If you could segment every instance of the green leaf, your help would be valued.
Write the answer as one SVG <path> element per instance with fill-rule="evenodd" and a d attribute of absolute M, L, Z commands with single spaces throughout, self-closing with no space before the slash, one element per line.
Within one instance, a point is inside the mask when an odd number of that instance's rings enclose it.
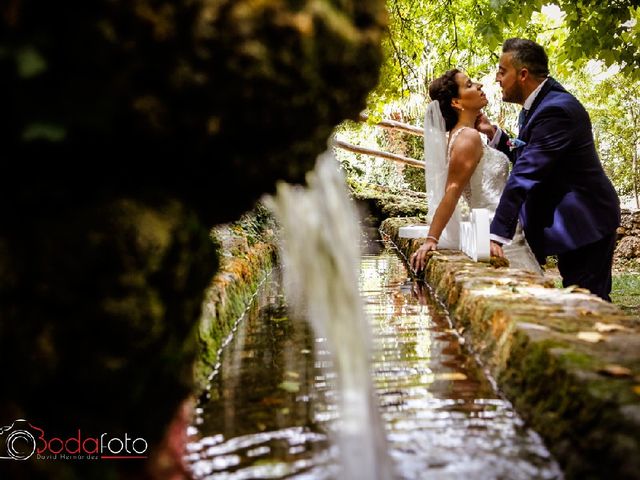
<path fill-rule="evenodd" d="M 16 58 L 18 73 L 21 77 L 26 78 L 34 77 L 46 71 L 47 67 L 46 61 L 38 51 L 33 46 L 27 46 L 19 50 L 16 55 Z"/>
<path fill-rule="evenodd" d="M 277 386 L 281 389 L 291 393 L 295 393 L 299 391 L 300 387 L 300 383 L 299 382 L 291 381 L 283 381 Z"/>
<path fill-rule="evenodd" d="M 53 142 L 61 142 L 66 136 L 66 129 L 61 125 L 46 123 L 33 123 L 25 127 L 21 138 L 25 141 L 46 140 Z"/>

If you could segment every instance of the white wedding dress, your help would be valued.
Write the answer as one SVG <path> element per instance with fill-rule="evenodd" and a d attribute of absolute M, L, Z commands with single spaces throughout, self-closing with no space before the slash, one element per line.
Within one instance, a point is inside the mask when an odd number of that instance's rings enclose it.
<path fill-rule="evenodd" d="M 483 142 L 483 154 L 463 193 L 463 197 L 468 205 L 468 209 L 489 209 L 489 217 L 493 218 L 509 174 L 509 161 L 506 155 Z M 512 268 L 524 269 L 536 273 L 542 274 L 542 270 L 525 239 L 523 231 L 519 223 L 515 235 L 510 245 L 504 245 L 503 250 Z M 469 127 L 462 127 L 456 131 L 450 139 L 447 154 L 447 163 L 448 165 L 452 147 L 460 132 Z"/>

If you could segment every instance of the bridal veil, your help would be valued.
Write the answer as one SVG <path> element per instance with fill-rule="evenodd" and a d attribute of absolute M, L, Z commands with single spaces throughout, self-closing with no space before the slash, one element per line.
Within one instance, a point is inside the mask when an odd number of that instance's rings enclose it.
<path fill-rule="evenodd" d="M 448 173 L 447 142 L 447 135 L 444 118 L 442 115 L 438 101 L 434 100 L 428 104 L 425 115 L 424 130 L 424 140 L 425 174 L 428 209 L 427 220 L 430 225 L 437 208 L 444 196 Z M 461 216 L 458 204 L 440 237 L 438 244 L 439 248 L 460 249 L 460 228 Z"/>

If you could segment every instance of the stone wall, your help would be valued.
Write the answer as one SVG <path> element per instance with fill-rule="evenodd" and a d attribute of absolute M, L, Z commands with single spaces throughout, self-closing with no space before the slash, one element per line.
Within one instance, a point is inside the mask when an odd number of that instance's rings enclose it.
<path fill-rule="evenodd" d="M 621 267 L 640 269 L 640 210 L 631 211 L 629 210 L 622 210 L 621 221 L 621 225 L 618 229 L 618 241 L 614 258 L 614 266 Z"/>

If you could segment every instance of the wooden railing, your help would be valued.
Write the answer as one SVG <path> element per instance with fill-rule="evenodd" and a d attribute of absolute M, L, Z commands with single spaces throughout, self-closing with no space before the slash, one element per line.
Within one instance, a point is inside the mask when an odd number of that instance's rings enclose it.
<path fill-rule="evenodd" d="M 331 142 L 333 146 L 355 153 L 363 154 L 386 159 L 420 168 L 424 168 L 424 162 L 422 161 L 400 155 L 374 149 L 359 146 L 337 139 L 334 137 Z M 385 129 L 402 131 L 402 132 L 418 136 L 424 136 L 423 129 L 404 123 L 391 120 L 383 120 L 375 124 Z M 361 121 L 367 121 L 368 117 L 361 113 L 360 118 Z"/>
<path fill-rule="evenodd" d="M 424 136 L 424 129 L 411 125 L 396 121 L 390 120 L 383 120 L 375 124 L 381 127 L 392 130 L 399 130 L 413 135 L 420 136 Z M 364 122 L 368 121 L 368 116 L 365 114 L 360 114 L 360 120 Z"/>
<path fill-rule="evenodd" d="M 351 152 L 369 155 L 386 159 L 410 165 L 421 168 L 424 168 L 424 162 L 400 155 L 354 145 L 334 138 L 331 143 L 335 146 Z"/>

